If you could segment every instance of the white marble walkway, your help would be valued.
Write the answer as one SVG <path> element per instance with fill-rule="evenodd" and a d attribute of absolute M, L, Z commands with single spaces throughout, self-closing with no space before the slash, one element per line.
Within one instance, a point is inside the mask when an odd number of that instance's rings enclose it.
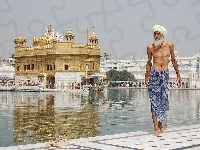
<path fill-rule="evenodd" d="M 53 149 L 60 150 L 64 149 L 69 150 L 142 150 L 196 150 L 200 150 L 200 124 L 196 125 L 188 126 L 184 126 L 177 128 L 166 129 L 167 133 L 163 134 L 159 134 L 161 136 L 157 137 L 152 136 L 152 133 L 142 132 L 143 131 L 125 133 L 112 135 L 100 136 L 88 138 L 85 138 L 70 140 L 68 146 L 58 147 L 49 147 L 44 143 L 31 144 L 6 147 L 0 147 L 0 150 L 51 150 Z"/>

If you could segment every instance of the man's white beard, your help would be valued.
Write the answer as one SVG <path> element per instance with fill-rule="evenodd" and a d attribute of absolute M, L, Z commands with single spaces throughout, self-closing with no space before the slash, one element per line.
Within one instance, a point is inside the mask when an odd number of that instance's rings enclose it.
<path fill-rule="evenodd" d="M 164 40 L 162 39 L 155 39 L 154 44 L 155 47 L 159 47 L 162 43 Z"/>

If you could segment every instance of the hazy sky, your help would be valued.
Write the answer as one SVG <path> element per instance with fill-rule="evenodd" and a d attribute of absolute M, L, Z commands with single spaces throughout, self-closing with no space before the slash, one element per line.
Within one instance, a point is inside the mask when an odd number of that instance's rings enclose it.
<path fill-rule="evenodd" d="M 152 26 L 156 24 L 164 25 L 168 32 L 166 40 L 174 43 L 176 51 L 178 51 L 180 56 L 192 56 L 192 54 L 200 52 L 200 0 L 39 0 L 2 0 L 0 7 L 0 57 L 8 57 L 10 53 L 14 53 L 14 45 L 13 40 L 18 36 L 21 30 L 22 36 L 26 37 L 28 42 L 27 45 L 31 46 L 33 37 L 38 38 L 46 32 L 46 27 L 51 24 L 55 32 L 65 35 L 70 23 L 70 27 L 75 36 L 75 42 L 81 44 L 86 44 L 86 29 L 89 28 L 89 36 L 92 32 L 93 27 L 99 39 L 99 44 L 101 48 L 101 54 L 106 53 L 110 53 L 113 58 L 130 59 L 132 55 L 136 58 L 146 58 L 146 49 L 147 45 L 153 42 L 153 36 L 151 32 Z"/>

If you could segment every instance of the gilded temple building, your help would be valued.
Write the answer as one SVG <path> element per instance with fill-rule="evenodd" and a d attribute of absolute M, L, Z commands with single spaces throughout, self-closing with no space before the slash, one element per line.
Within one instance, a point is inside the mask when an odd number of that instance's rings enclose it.
<path fill-rule="evenodd" d="M 27 41 L 21 34 L 16 38 L 14 39 L 15 49 L 14 55 L 15 61 L 15 83 L 24 82 L 32 82 L 36 83 L 41 82 L 45 82 L 51 84 L 55 84 L 59 86 L 64 86 L 70 83 L 75 82 L 80 82 L 88 76 L 100 72 L 100 47 L 98 44 L 98 38 L 94 31 L 94 27 L 92 33 L 90 37 L 88 35 L 88 30 L 86 33 L 86 44 L 79 44 L 75 43 L 74 38 L 75 37 L 72 31 L 69 27 L 64 36 L 58 33 L 54 33 L 54 28 L 53 30 L 50 24 L 46 29 L 46 33 L 39 38 L 33 37 L 32 43 L 31 47 L 26 45 Z"/>

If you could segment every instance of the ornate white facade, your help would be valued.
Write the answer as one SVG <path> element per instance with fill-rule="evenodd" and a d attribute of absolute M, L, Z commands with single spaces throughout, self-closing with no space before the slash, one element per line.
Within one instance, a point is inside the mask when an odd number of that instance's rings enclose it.
<path fill-rule="evenodd" d="M 101 61 L 100 62 L 100 72 L 106 72 L 112 69 L 119 71 L 127 70 L 127 71 L 132 73 L 140 84 L 143 85 L 144 85 L 144 81 L 146 69 L 146 65 L 147 59 L 136 59 L 133 57 L 129 60 L 116 60 L 112 59 L 109 57 L 102 57 Z M 178 62 L 180 74 L 182 79 L 182 85 L 185 87 L 193 88 L 195 87 L 200 88 L 200 72 L 199 68 L 200 64 L 200 53 L 194 54 L 190 57 L 179 57 L 178 52 L 175 52 L 177 62 Z M 176 84 L 176 74 L 173 67 L 171 61 L 169 64 L 170 78 L 169 82 L 169 86 L 172 87 Z"/>

